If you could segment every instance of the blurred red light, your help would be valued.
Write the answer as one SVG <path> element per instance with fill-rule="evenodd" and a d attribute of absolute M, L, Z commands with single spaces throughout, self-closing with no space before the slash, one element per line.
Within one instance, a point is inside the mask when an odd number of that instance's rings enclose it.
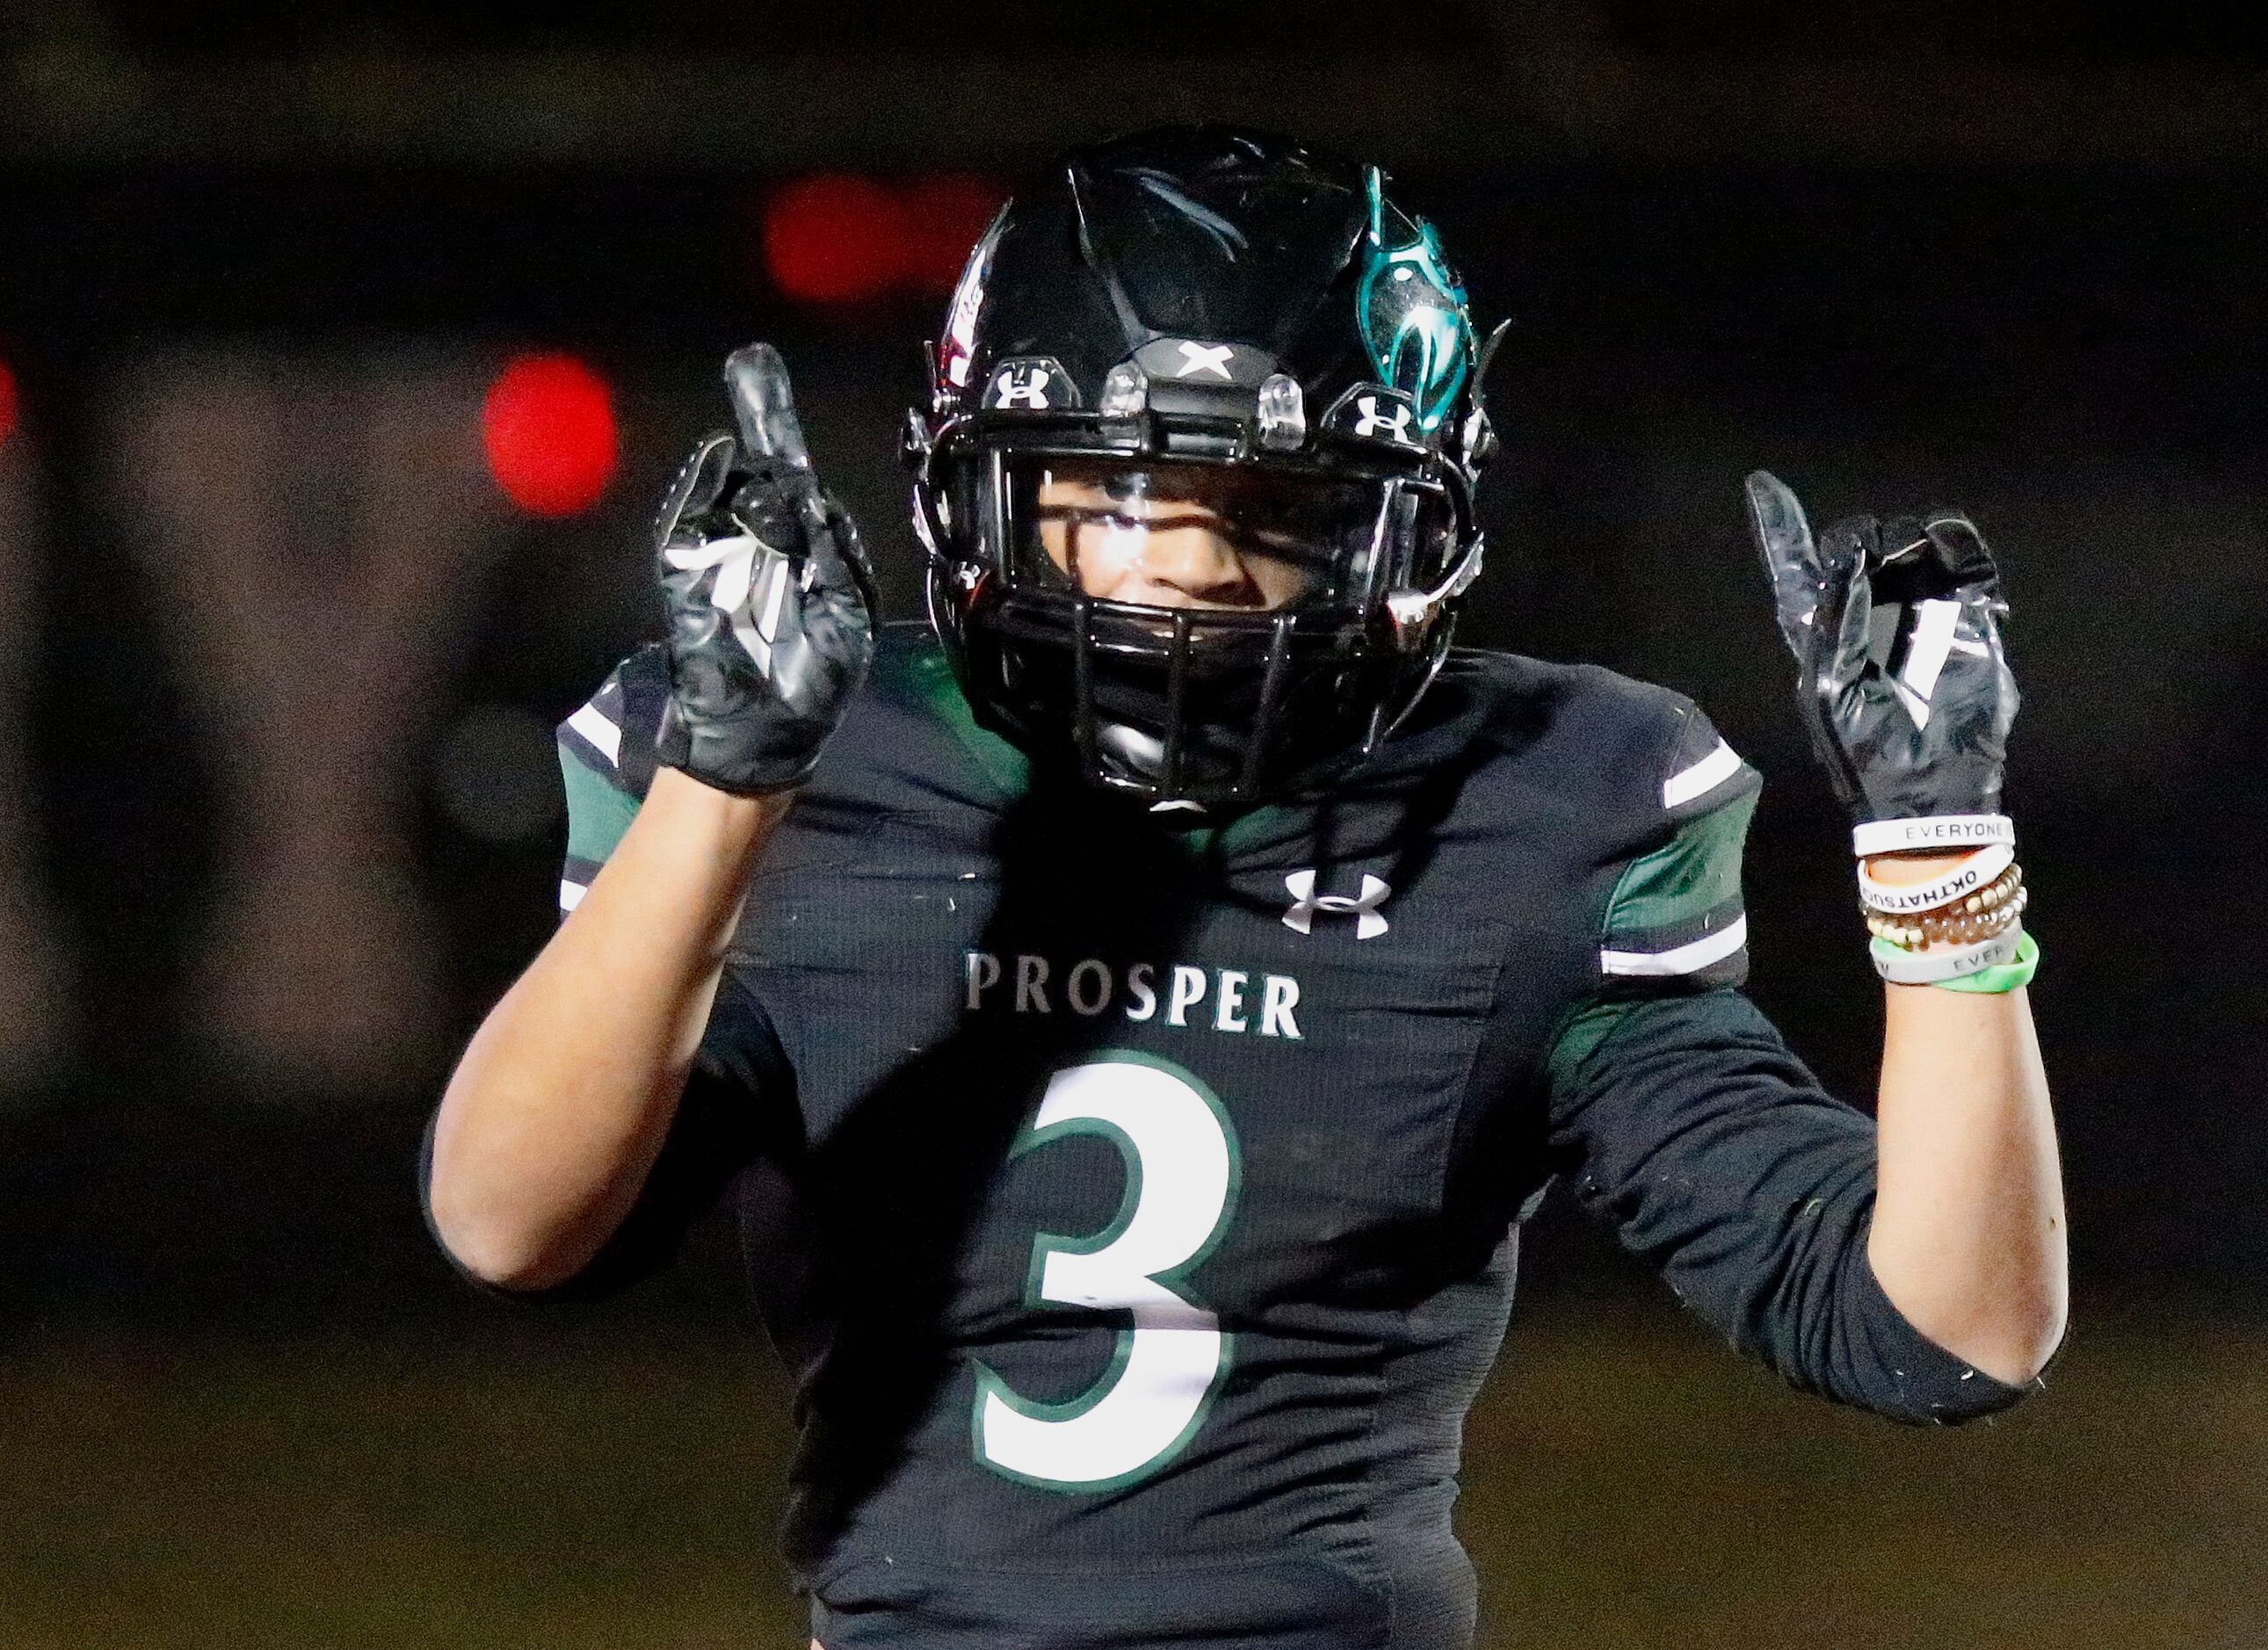
<path fill-rule="evenodd" d="M 763 229 L 764 255 L 774 282 L 792 299 L 825 304 L 855 303 L 877 298 L 896 284 L 906 251 L 900 205 L 892 192 L 868 180 L 843 174 L 823 174 L 800 180 L 777 193 L 767 208 Z"/>
<path fill-rule="evenodd" d="M 608 385 L 585 363 L 564 353 L 530 353 L 511 358 L 487 394 L 482 409 L 482 434 L 488 465 L 498 486 L 512 502 L 537 516 L 564 517 L 587 510 L 601 498 L 618 466 L 620 438 Z"/>
<path fill-rule="evenodd" d="M 851 174 L 823 173 L 798 180 L 780 188 L 766 203 L 762 224 L 763 256 L 772 282 L 785 296 L 801 302 L 833 306 L 863 304 L 901 291 L 938 296 L 952 291 L 966 256 L 1004 198 L 997 185 L 970 174 L 942 174 L 894 187 Z"/>
<path fill-rule="evenodd" d="M 1005 196 L 994 181 L 969 174 L 944 174 L 917 183 L 908 193 L 910 239 L 902 277 L 910 288 L 924 294 L 940 297 L 952 293 L 973 247 L 989 226 Z"/>
<path fill-rule="evenodd" d="M 4 362 L 0 362 L 0 446 L 6 443 L 17 426 L 19 410 L 19 399 L 16 379 Z"/>

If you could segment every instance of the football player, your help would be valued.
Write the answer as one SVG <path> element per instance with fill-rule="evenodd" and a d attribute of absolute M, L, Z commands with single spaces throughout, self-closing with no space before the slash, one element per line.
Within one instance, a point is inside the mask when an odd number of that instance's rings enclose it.
<path fill-rule="evenodd" d="M 880 628 L 857 533 L 814 479 L 778 356 L 755 345 L 726 367 L 740 431 L 703 441 L 667 495 L 655 534 L 668 638 L 630 658 L 560 733 L 571 816 L 563 926 L 470 1043 L 429 1137 L 430 1219 L 457 1263 L 488 1285 L 534 1297 L 591 1294 L 661 1263 L 684 1226 L 730 1188 L 762 1310 L 798 1387 L 787 1548 L 823 1646 L 1462 1646 L 1473 1631 L 1473 1574 L 1450 1529 L 1462 1416 L 1505 1331 L 1521 1223 L 1557 1178 L 1716 1329 L 1799 1386 L 1911 1422 L 1958 1422 L 2016 1401 L 2060 1337 L 2066 1279 L 2056 1149 L 2022 984 L 2036 962 L 1999 783 L 2014 706 L 1991 557 L 1963 517 L 1845 523 L 1815 541 L 1792 494 L 1759 472 L 1749 499 L 1813 728 L 1859 822 L 1859 885 L 1888 998 L 1878 1123 L 1828 1096 L 1745 997 L 1740 852 L 1759 782 L 1687 699 L 1595 669 L 1450 648 L 1454 608 L 1482 562 L 1471 493 L 1493 446 L 1467 303 L 1430 226 L 1389 199 L 1380 173 L 1256 134 L 1177 129 L 1078 153 L 1005 208 L 970 258 L 906 437 L 932 622 Z"/>

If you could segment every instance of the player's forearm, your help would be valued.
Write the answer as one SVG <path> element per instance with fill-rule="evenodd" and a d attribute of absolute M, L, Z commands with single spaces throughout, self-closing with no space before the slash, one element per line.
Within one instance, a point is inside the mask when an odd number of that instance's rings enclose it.
<path fill-rule="evenodd" d="M 733 797 L 663 768 L 638 815 L 575 911 L 480 1027 L 451 1079 L 437 1121 L 430 1198 L 436 1231 L 462 1264 L 492 1283 L 535 1289 L 565 1280 L 585 1264 L 630 1209 L 665 1138 L 714 998 L 725 954 L 758 851 L 786 808 L 786 799 Z"/>
<path fill-rule="evenodd" d="M 1867 1254 L 1885 1293 L 1913 1325 L 1934 1342 L 1999 1381 L 2020 1385 L 2038 1373 L 2061 1337 L 2067 1302 L 2066 1230 L 2057 1148 L 2046 1083 L 2025 991 L 1966 994 L 1923 986 L 1887 985 L 1886 1035 L 1879 1097 L 1879 1186 Z"/>

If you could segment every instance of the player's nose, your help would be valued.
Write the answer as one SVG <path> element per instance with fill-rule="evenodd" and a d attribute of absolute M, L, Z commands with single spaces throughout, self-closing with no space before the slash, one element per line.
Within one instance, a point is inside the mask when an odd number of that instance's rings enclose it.
<path fill-rule="evenodd" d="M 1144 544 L 1140 570 L 1148 584 L 1177 595 L 1188 602 L 1238 603 L 1248 597 L 1253 583 L 1233 546 L 1210 527 L 1191 526 L 1148 534 Z"/>

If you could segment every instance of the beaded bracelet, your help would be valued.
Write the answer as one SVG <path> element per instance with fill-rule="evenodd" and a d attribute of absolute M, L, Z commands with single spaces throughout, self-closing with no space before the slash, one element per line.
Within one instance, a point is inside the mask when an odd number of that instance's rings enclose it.
<path fill-rule="evenodd" d="M 1975 895 L 1909 917 L 1897 917 L 1861 907 L 1869 930 L 1874 936 L 1909 948 L 1970 943 L 2002 932 L 2017 923 L 2029 902 L 2029 891 L 2021 886 L 2021 873 L 2014 867 Z"/>
<path fill-rule="evenodd" d="M 1931 984 L 1974 992 L 2002 992 L 2029 983 L 2036 969 L 2039 949 L 2036 940 L 2019 927 L 2030 897 L 2009 843 L 1990 844 L 1926 883 L 1908 885 L 1880 882 L 1863 861 L 1860 871 L 1860 905 L 1872 938 L 1870 951 L 1878 974 L 1892 983 Z"/>

